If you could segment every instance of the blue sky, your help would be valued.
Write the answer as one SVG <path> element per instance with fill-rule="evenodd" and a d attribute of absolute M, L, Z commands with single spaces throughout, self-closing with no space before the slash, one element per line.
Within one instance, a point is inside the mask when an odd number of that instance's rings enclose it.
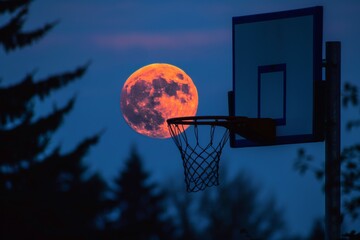
<path fill-rule="evenodd" d="M 356 0 L 300 0 L 296 1 L 280 0 L 195 1 L 185 0 L 180 1 L 94 0 L 38 0 L 33 2 L 27 24 L 28 28 L 41 25 L 46 21 L 60 20 L 59 25 L 45 38 L 33 46 L 7 55 L 1 50 L 0 57 L 2 68 L 2 84 L 7 85 L 20 80 L 26 73 L 36 70 L 36 76 L 40 79 L 51 74 L 71 69 L 90 60 L 93 62 L 84 78 L 59 93 L 55 94 L 51 102 L 39 105 L 40 114 L 45 114 L 55 101 L 60 106 L 69 96 L 78 95 L 75 107 L 56 136 L 53 146 L 60 143 L 64 151 L 70 149 L 83 138 L 104 129 L 106 130 L 99 144 L 92 149 L 86 160 L 92 171 L 99 171 L 107 180 L 111 180 L 123 167 L 131 145 L 135 144 L 144 161 L 146 168 L 152 172 L 155 181 L 173 181 L 183 187 L 183 170 L 179 152 L 171 139 L 164 140 L 148 138 L 134 132 L 126 123 L 121 114 L 120 107 L 120 93 L 125 80 L 138 68 L 151 63 L 160 62 L 173 64 L 184 70 L 193 80 L 197 87 L 199 95 L 198 115 L 227 115 L 227 93 L 232 87 L 232 60 L 231 37 L 232 17 L 258 13 L 286 10 L 319 5 L 324 6 L 324 41 L 337 40 L 342 41 L 342 80 L 359 84 L 358 67 L 358 58 L 360 51 L 360 29 L 357 25 L 360 21 L 360 2 Z M 246 171 L 261 186 L 265 194 L 273 194 L 277 199 L 280 207 L 284 209 L 292 233 L 303 233 L 309 230 L 313 219 L 324 215 L 324 197 L 320 191 L 321 186 L 311 175 L 300 176 L 292 169 L 298 147 L 305 147 L 321 161 L 324 157 L 324 143 L 313 143 L 259 148 L 232 149 L 227 145 L 224 150 L 221 167 L 229 169 L 229 173 L 232 177 L 240 171 Z M 343 131 L 342 147 L 356 141 L 356 134 Z M 343 120 L 354 113 L 343 110 Z"/>

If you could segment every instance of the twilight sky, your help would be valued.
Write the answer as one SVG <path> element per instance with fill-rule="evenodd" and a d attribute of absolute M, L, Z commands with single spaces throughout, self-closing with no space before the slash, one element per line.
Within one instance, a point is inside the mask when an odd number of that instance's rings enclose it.
<path fill-rule="evenodd" d="M 197 87 L 199 98 L 198 115 L 227 115 L 227 93 L 232 87 L 232 58 L 231 37 L 232 17 L 258 13 L 286 10 L 320 5 L 324 7 L 324 41 L 337 40 L 342 41 L 342 80 L 359 84 L 358 68 L 360 48 L 360 29 L 357 25 L 360 21 L 360 0 L 300 0 L 296 1 L 280 0 L 227 0 L 219 1 L 211 0 L 183 1 L 137 0 L 35 0 L 32 5 L 27 24 L 28 28 L 39 26 L 47 21 L 60 20 L 58 26 L 39 42 L 31 47 L 7 55 L 0 51 L 2 85 L 8 85 L 17 82 L 28 72 L 35 71 L 38 79 L 57 73 L 74 68 L 91 60 L 92 64 L 83 78 L 55 95 L 51 101 L 39 105 L 39 114 L 46 114 L 55 102 L 60 105 L 73 95 L 78 96 L 74 110 L 68 116 L 53 142 L 53 147 L 60 143 L 64 151 L 70 149 L 83 138 L 106 129 L 99 144 L 92 149 L 86 160 L 92 171 L 99 171 L 106 180 L 111 180 L 122 168 L 125 160 L 129 154 L 130 146 L 135 144 L 147 168 L 152 173 L 155 181 L 172 181 L 184 188 L 183 169 L 179 152 L 171 139 L 164 140 L 148 138 L 133 131 L 126 123 L 120 111 L 120 92 L 125 81 L 134 71 L 145 65 L 156 62 L 173 64 L 184 70 L 192 79 Z M 228 146 L 224 148 L 220 166 L 227 169 L 231 176 L 245 170 L 261 188 L 266 196 L 274 195 L 283 209 L 290 226 L 289 232 L 304 233 L 308 232 L 313 219 L 324 216 L 324 195 L 320 192 L 321 184 L 315 181 L 312 175 L 301 176 L 292 169 L 298 147 L 304 147 L 319 160 L 324 159 L 324 143 L 311 143 L 304 145 L 300 144 L 258 148 L 232 149 Z M 342 146 L 348 145 L 356 140 L 356 133 L 342 133 Z M 344 110 L 343 115 L 343 122 L 354 113 Z"/>

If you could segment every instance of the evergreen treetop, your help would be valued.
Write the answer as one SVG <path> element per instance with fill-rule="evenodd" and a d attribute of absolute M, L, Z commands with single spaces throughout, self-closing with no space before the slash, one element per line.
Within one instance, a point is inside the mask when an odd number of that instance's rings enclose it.
<path fill-rule="evenodd" d="M 95 134 L 83 140 L 69 152 L 62 153 L 59 146 L 51 150 L 49 146 L 53 135 L 59 128 L 67 114 L 73 109 L 75 98 L 69 99 L 63 107 L 56 107 L 45 116 L 35 119 L 35 98 L 46 101 L 50 94 L 59 90 L 83 76 L 90 64 L 86 64 L 70 71 L 53 75 L 39 81 L 34 80 L 34 74 L 27 74 L 22 81 L 11 86 L 0 86 L 0 214 L 0 239 L 99 239 L 100 230 L 98 226 L 99 220 L 107 210 L 109 205 L 104 195 L 107 187 L 103 180 L 96 173 L 84 178 L 87 168 L 82 161 L 91 147 L 99 141 L 100 134 Z M 42 27 L 24 33 L 23 28 L 31 1 L 20 0 L 18 1 L 0 1 L 0 14 L 13 14 L 9 22 L 0 27 L 0 44 L 9 55 L 14 50 L 31 45 L 34 41 L 39 40 L 55 26 L 55 22 L 46 24 Z"/>

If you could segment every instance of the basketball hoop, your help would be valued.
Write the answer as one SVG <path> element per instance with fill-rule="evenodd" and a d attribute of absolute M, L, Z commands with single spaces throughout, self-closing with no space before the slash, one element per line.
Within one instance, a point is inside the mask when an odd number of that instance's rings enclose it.
<path fill-rule="evenodd" d="M 203 190 L 208 187 L 219 185 L 219 164 L 222 150 L 229 138 L 230 132 L 241 135 L 243 137 L 256 142 L 261 142 L 265 144 L 272 144 L 275 140 L 275 121 L 267 118 L 261 119 L 256 119 L 244 117 L 224 116 L 194 116 L 192 117 L 186 117 L 172 118 L 167 120 L 169 131 L 173 139 L 181 154 L 183 162 L 186 188 L 188 192 L 195 192 Z M 192 126 L 194 137 L 188 137 L 188 133 L 185 130 L 189 125 Z M 210 130 L 205 133 L 202 138 L 198 137 L 204 132 L 205 126 L 210 126 Z M 204 143 L 203 138 L 205 137 L 211 140 Z"/>

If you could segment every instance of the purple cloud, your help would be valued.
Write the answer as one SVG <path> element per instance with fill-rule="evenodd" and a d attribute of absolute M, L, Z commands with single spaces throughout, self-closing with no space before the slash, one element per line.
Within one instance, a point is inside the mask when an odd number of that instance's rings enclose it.
<path fill-rule="evenodd" d="M 92 38 L 92 41 L 98 46 L 120 50 L 132 48 L 141 48 L 153 50 L 162 49 L 184 49 L 198 47 L 220 44 L 231 40 L 231 30 L 214 30 L 194 32 L 186 32 L 164 33 L 145 33 L 141 32 L 131 33 L 104 35 L 97 35 Z"/>

